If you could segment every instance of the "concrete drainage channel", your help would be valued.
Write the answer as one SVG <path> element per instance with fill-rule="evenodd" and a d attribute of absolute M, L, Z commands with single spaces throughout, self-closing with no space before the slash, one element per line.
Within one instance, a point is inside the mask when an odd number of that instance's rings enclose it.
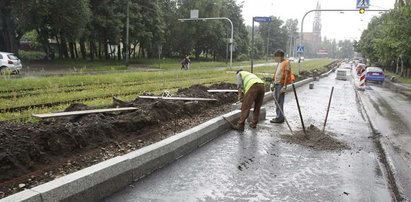
<path fill-rule="evenodd" d="M 186 155 L 216 138 L 229 129 L 222 117 L 220 116 L 188 130 L 148 146 L 125 155 L 116 157 L 49 182 L 30 189 L 28 189 L 0 200 L 1 202 L 22 201 L 38 202 L 45 201 L 96 201 L 104 198 L 116 192 L 138 180 Z M 233 104 L 233 111 L 223 116 L 232 121 L 237 121 L 240 116 L 239 105 Z M 314 81 L 314 77 L 294 83 L 296 87 L 300 87 Z M 271 92 L 266 92 L 264 102 L 265 103 L 273 99 Z M 260 119 L 265 119 L 266 115 L 265 108 L 261 108 Z M 320 77 L 327 77 L 333 70 L 321 75 Z M 291 86 L 286 90 L 292 91 Z"/>

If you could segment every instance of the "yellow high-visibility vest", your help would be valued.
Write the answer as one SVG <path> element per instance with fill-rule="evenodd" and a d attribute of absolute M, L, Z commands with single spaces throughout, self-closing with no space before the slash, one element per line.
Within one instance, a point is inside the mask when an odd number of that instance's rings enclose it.
<path fill-rule="evenodd" d="M 253 74 L 245 71 L 241 71 L 240 74 L 243 81 L 243 85 L 244 93 L 247 93 L 250 88 L 255 84 L 257 83 L 261 83 L 264 84 L 264 83 L 260 78 Z"/>

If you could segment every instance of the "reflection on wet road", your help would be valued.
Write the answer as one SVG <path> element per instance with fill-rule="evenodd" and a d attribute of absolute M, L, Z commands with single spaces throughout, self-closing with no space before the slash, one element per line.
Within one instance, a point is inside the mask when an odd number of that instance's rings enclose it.
<path fill-rule="evenodd" d="M 396 179 L 398 185 L 406 198 L 411 199 L 411 117 L 411 98 L 399 93 L 394 92 L 388 88 L 381 85 L 372 84 L 368 84 L 368 88 L 364 92 L 360 93 L 364 102 L 365 107 L 371 119 L 372 124 L 381 135 L 381 141 L 390 159 L 393 171 L 397 174 Z"/>

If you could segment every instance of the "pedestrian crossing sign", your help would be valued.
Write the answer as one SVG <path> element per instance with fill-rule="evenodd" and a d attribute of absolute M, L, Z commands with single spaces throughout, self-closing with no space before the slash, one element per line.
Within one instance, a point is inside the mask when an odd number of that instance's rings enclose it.
<path fill-rule="evenodd" d="M 370 4 L 370 0 L 356 0 L 357 4 L 355 5 L 357 5 L 357 9 L 362 9 L 360 8 L 366 9 L 364 8 L 369 8 Z"/>
<path fill-rule="evenodd" d="M 304 46 L 297 46 L 297 54 L 303 54 L 304 52 Z"/>

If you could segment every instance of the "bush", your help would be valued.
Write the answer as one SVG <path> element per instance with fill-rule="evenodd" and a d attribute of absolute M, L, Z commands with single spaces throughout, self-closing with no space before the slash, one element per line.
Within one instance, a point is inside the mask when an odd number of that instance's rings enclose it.
<path fill-rule="evenodd" d="M 239 61 L 248 61 L 249 60 L 249 56 L 246 54 L 240 54 L 237 59 Z"/>
<path fill-rule="evenodd" d="M 28 51 L 20 50 L 19 53 L 19 58 L 23 61 L 41 60 L 45 57 L 47 55 L 43 52 L 35 51 Z"/>

